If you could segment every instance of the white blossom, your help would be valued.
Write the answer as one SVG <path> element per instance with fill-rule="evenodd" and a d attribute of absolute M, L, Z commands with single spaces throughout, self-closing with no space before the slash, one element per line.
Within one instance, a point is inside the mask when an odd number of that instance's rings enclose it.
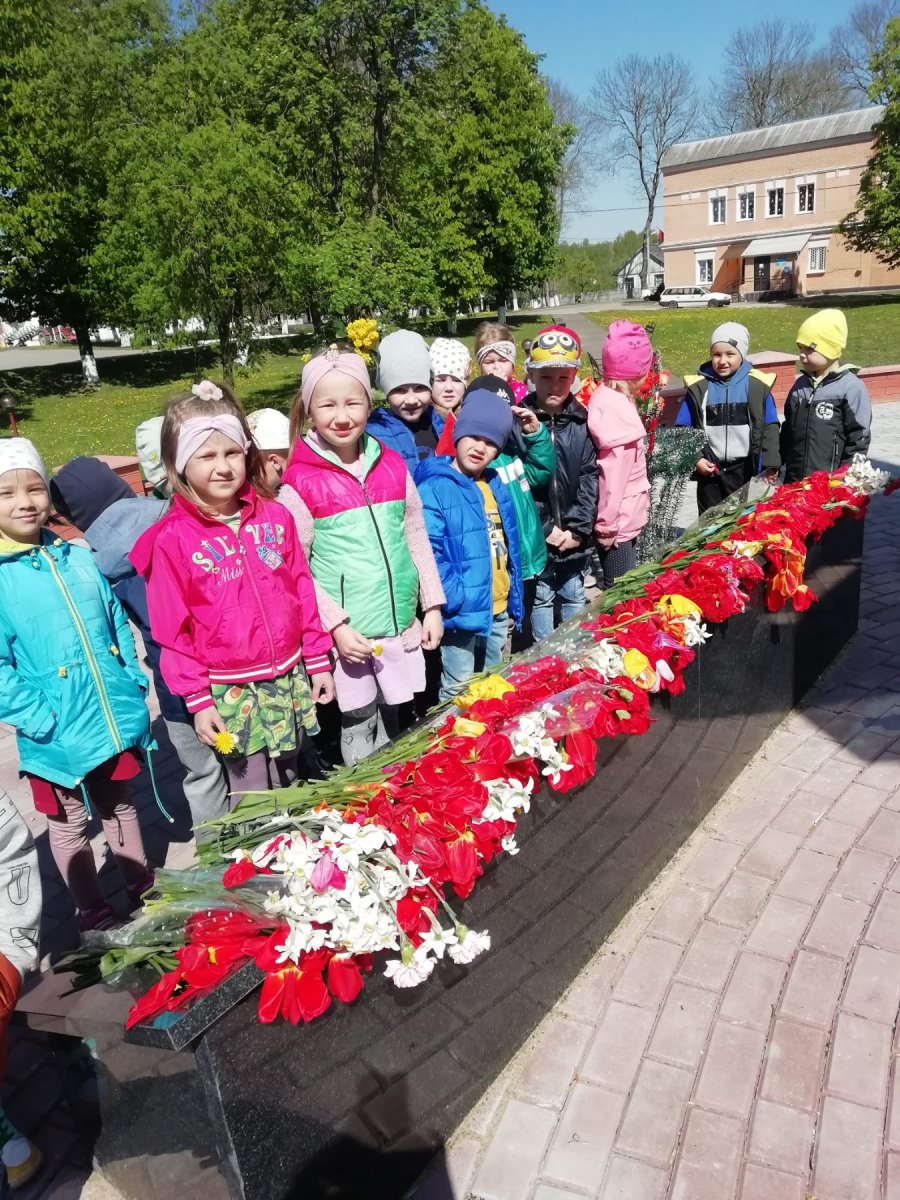
<path fill-rule="evenodd" d="M 464 929 L 457 945 L 448 948 L 448 954 L 454 962 L 464 965 L 470 963 L 481 954 L 490 949 L 491 941 L 490 935 L 486 932 L 477 932 Z M 456 931 L 459 935 L 462 927 Z"/>
<path fill-rule="evenodd" d="M 889 481 L 891 477 L 889 472 L 878 469 L 861 453 L 857 453 L 853 457 L 851 464 L 843 478 L 845 484 L 859 494 L 866 495 L 872 495 L 882 491 Z"/>

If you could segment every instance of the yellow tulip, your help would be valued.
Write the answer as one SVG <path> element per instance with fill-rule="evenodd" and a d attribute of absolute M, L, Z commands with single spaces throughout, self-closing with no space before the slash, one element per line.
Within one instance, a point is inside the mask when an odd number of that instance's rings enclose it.
<path fill-rule="evenodd" d="M 480 700 L 499 698 L 515 689 L 498 674 L 492 674 L 474 682 L 465 693 L 456 697 L 455 704 L 459 707 L 464 709 L 471 706 Z"/>
<path fill-rule="evenodd" d="M 667 594 L 662 596 L 659 602 L 659 607 L 665 611 L 667 615 L 674 616 L 700 615 L 702 610 L 695 602 L 680 594 Z"/>
<path fill-rule="evenodd" d="M 453 735 L 465 737 L 476 738 L 486 731 L 487 726 L 480 722 L 463 717 L 458 717 L 455 722 L 452 731 Z"/>
<path fill-rule="evenodd" d="M 646 656 L 639 650 L 633 648 L 626 651 L 623 660 L 623 668 L 627 676 L 632 679 L 637 680 L 646 671 L 650 664 Z"/>

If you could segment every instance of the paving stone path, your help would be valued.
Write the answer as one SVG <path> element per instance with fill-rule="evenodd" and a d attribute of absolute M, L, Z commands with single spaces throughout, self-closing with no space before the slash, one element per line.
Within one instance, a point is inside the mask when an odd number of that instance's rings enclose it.
<path fill-rule="evenodd" d="M 840 660 L 775 734 L 550 1015 L 447 1146 L 445 1167 L 457 1200 L 731 1200 L 899 1200 L 900 1190 L 900 820 L 900 509 L 895 498 L 876 500 L 867 519 L 860 630 Z M 876 409 L 874 459 L 900 471 L 900 403 Z M 425 1182 L 415 1200 L 448 1200 L 447 1184 Z"/>

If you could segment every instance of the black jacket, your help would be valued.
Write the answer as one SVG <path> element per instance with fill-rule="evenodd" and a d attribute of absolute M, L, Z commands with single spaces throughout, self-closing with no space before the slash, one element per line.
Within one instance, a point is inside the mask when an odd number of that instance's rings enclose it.
<path fill-rule="evenodd" d="M 804 373 L 797 377 L 785 402 L 785 416 L 781 431 L 781 456 L 786 468 L 785 482 L 793 482 L 817 471 L 832 471 L 843 464 L 849 464 L 856 453 L 867 453 L 870 444 L 871 404 L 868 392 L 851 367 L 846 366 L 828 374 L 817 383 Z"/>
<path fill-rule="evenodd" d="M 541 422 L 548 428 L 556 453 L 556 469 L 548 485 L 532 489 L 545 535 L 550 533 L 554 525 L 581 536 L 581 546 L 563 553 L 548 545 L 549 560 L 553 562 L 573 562 L 589 559 L 593 546 L 593 532 L 598 506 L 598 470 L 596 449 L 588 432 L 586 408 L 572 394 L 561 409 L 552 414 L 538 408 L 534 394 L 530 392 L 523 403 L 533 409 Z"/>

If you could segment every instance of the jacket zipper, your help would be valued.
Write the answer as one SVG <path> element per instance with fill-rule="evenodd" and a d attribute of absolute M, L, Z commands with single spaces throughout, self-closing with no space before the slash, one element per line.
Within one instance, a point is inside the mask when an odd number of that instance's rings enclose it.
<path fill-rule="evenodd" d="M 551 515 L 554 523 L 557 527 L 561 527 L 559 517 L 558 488 L 557 473 L 555 470 L 551 477 L 551 481 L 550 492 L 552 497 L 551 510 Z M 550 430 L 551 442 L 555 448 L 555 416 L 550 416 Z"/>
<path fill-rule="evenodd" d="M 340 577 L 340 602 L 342 609 L 345 605 L 345 576 L 343 573 Z"/>
<path fill-rule="evenodd" d="M 122 753 L 125 749 L 113 714 L 112 707 L 101 676 L 98 664 L 88 640 L 87 633 L 67 586 L 61 576 L 53 557 L 42 548 L 41 553 L 47 560 L 53 577 L 62 594 L 83 647 L 100 701 L 103 714 L 112 737 L 117 753 Z"/>
<path fill-rule="evenodd" d="M 381 534 L 370 498 L 364 481 L 359 481 L 375 530 L 380 550 L 383 558 L 388 581 L 391 610 L 395 637 L 400 633 L 397 619 L 393 577 Z"/>
<path fill-rule="evenodd" d="M 247 573 L 251 583 L 260 613 L 270 649 L 272 668 L 274 670 L 276 666 L 276 658 L 275 645 L 262 601 L 258 586 L 250 566 L 247 566 Z M 239 544 L 245 559 L 250 559 L 247 553 L 242 540 L 242 539 L 238 538 Z"/>

